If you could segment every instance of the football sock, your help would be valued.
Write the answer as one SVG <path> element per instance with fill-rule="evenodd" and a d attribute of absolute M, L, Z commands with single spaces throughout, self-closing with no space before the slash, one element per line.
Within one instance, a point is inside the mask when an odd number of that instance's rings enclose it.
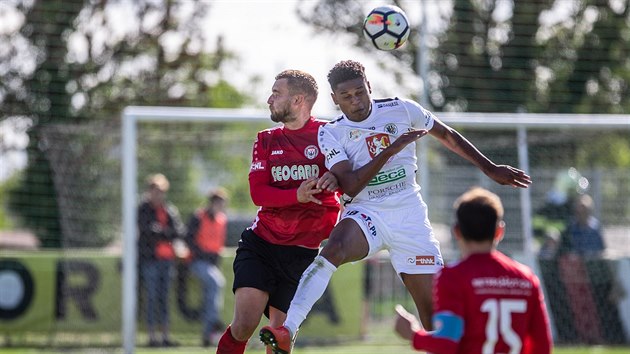
<path fill-rule="evenodd" d="M 248 341 L 239 341 L 235 339 L 232 335 L 231 330 L 231 326 L 228 326 L 218 342 L 216 354 L 244 354 L 246 347 Z"/>
<path fill-rule="evenodd" d="M 322 296 L 333 274 L 337 268 L 325 258 L 321 256 L 317 256 L 311 264 L 305 271 L 301 277 L 296 293 L 290 305 L 284 325 L 290 330 L 292 336 L 294 336 L 317 300 Z"/>

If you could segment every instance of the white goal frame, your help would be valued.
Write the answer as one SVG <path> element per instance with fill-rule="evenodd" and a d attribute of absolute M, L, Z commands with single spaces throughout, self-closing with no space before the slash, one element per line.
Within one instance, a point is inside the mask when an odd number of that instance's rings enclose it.
<path fill-rule="evenodd" d="M 134 353 L 136 341 L 137 288 L 138 278 L 136 265 L 137 257 L 137 215 L 138 193 L 137 179 L 138 171 L 137 148 L 137 126 L 139 122 L 260 122 L 267 121 L 272 127 L 268 110 L 248 109 L 223 109 L 182 107 L 128 106 L 122 112 L 122 234 L 123 251 L 122 308 L 122 332 L 124 353 L 130 354 Z M 603 127 L 615 129 L 630 129 L 630 115 L 586 114 L 539 114 L 517 113 L 461 113 L 437 112 L 436 115 L 447 124 L 459 127 L 479 127 L 487 129 L 511 129 L 517 132 L 518 168 L 529 171 L 529 161 L 526 130 L 534 128 L 554 128 L 567 127 L 585 129 L 596 127 Z M 531 193 L 529 189 L 520 189 L 520 204 L 522 223 L 523 246 L 525 263 L 534 266 Z M 420 185 L 425 185 L 429 176 L 427 164 L 419 164 Z M 421 140 L 419 151 L 421 155 L 426 151 Z M 319 117 L 333 118 L 332 114 Z"/>

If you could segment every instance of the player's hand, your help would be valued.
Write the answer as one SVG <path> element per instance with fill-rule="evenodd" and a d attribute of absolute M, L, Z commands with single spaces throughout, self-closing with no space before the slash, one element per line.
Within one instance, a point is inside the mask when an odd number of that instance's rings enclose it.
<path fill-rule="evenodd" d="M 328 192 L 333 192 L 337 190 L 339 186 L 338 187 L 338 182 L 336 177 L 330 171 L 326 171 L 317 181 L 316 185 L 316 189 L 320 189 L 330 191 Z"/>
<path fill-rule="evenodd" d="M 414 315 L 405 310 L 403 306 L 398 303 L 395 307 L 396 314 L 397 313 L 395 321 L 395 331 L 403 338 L 408 340 L 412 340 L 416 332 L 422 329 L 421 325 Z"/>
<path fill-rule="evenodd" d="M 297 198 L 300 203 L 305 203 L 312 202 L 320 205 L 323 203 L 318 199 L 313 196 L 323 191 L 323 189 L 317 187 L 318 178 L 316 176 L 312 176 L 303 181 L 297 190 Z"/>
<path fill-rule="evenodd" d="M 408 131 L 404 133 L 395 140 L 387 149 L 392 151 L 394 155 L 399 152 L 410 143 L 414 142 L 424 136 L 428 134 L 428 130 L 424 129 L 420 129 L 418 130 L 414 130 Z"/>
<path fill-rule="evenodd" d="M 489 171 L 487 173 L 488 176 L 498 183 L 502 185 L 507 185 L 520 188 L 527 188 L 532 182 L 531 177 L 521 170 L 507 165 L 497 165 Z"/>

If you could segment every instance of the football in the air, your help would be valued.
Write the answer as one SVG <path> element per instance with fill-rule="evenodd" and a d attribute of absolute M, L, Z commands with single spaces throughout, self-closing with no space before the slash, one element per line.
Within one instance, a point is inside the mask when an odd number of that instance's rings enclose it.
<path fill-rule="evenodd" d="M 375 47 L 380 50 L 389 51 L 399 48 L 406 42 L 410 32 L 409 23 L 406 15 L 400 7 L 389 5 L 377 7 L 370 11 L 364 20 L 363 31 L 366 38 L 370 40 Z"/>

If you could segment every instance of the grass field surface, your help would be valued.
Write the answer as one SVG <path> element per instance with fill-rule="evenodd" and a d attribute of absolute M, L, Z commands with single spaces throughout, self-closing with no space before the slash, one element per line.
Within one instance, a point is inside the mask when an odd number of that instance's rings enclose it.
<path fill-rule="evenodd" d="M 415 351 L 403 344 L 382 345 L 372 344 L 355 344 L 351 345 L 294 348 L 293 354 L 395 354 L 404 354 L 421 353 Z M 53 350 L 22 348 L 0 348 L 0 354 L 36 354 L 71 353 L 94 354 L 118 354 L 124 352 L 120 349 L 107 348 L 103 349 L 97 348 L 90 349 L 86 348 L 74 349 L 59 348 Z M 591 347 L 555 347 L 553 353 L 556 354 L 626 354 L 630 353 L 630 347 L 614 347 L 595 346 Z M 183 347 L 172 349 L 158 349 L 138 348 L 135 353 L 140 354 L 158 353 L 163 354 L 206 354 L 215 352 L 215 348 Z M 246 354 L 265 354 L 264 348 L 254 348 L 248 350 Z"/>

